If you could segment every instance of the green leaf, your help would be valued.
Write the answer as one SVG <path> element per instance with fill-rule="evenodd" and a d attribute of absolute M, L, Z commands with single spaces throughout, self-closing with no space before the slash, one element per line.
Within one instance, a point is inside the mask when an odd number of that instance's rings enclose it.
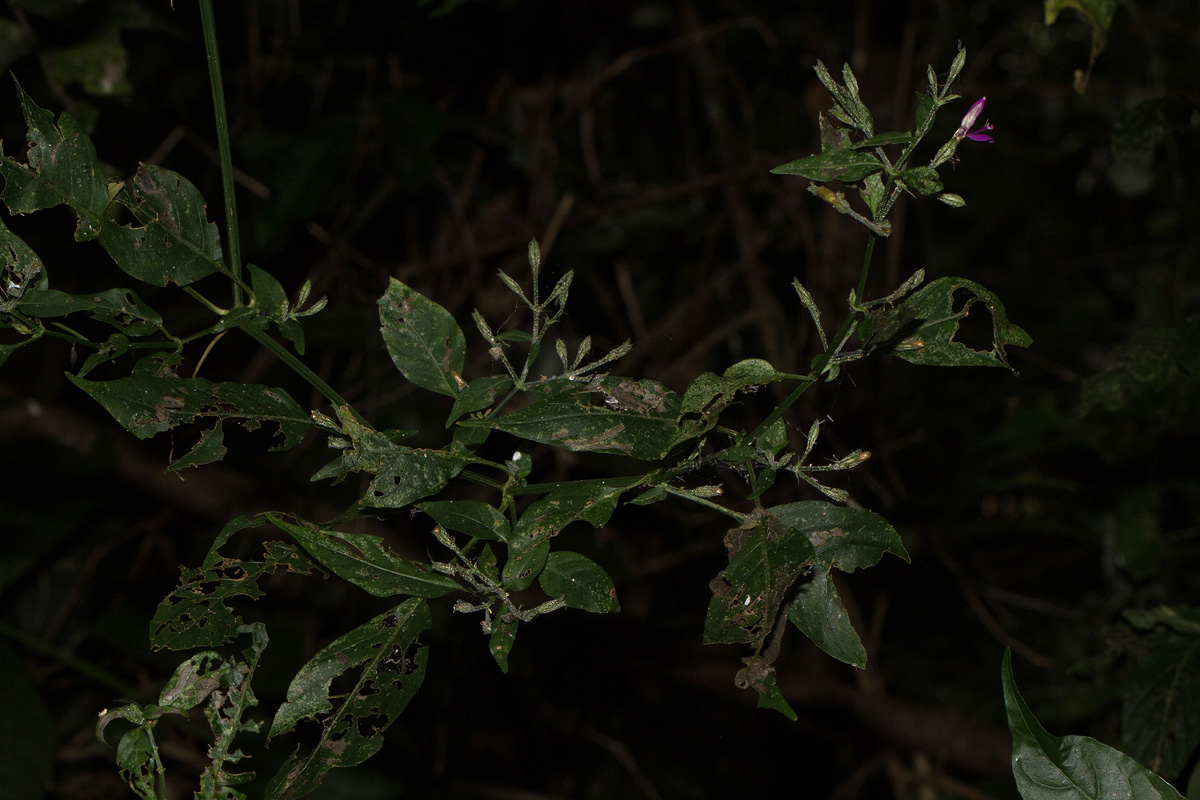
<path fill-rule="evenodd" d="M 935 168 L 928 166 L 923 166 L 902 170 L 899 176 L 900 182 L 914 193 L 926 196 L 941 192 L 944 187 Z"/>
<path fill-rule="evenodd" d="M 375 754 L 383 744 L 383 732 L 396 721 L 424 680 L 429 648 L 418 645 L 417 638 L 431 626 L 430 610 L 424 600 L 412 599 L 345 634 L 320 651 L 296 675 L 288 689 L 286 702 L 278 709 L 267 738 L 289 733 L 302 718 L 320 722 L 321 737 L 310 753 L 293 752 L 267 786 L 267 800 L 290 800 L 313 792 L 332 768 L 356 766 Z M 360 667 L 357 677 L 344 694 L 330 691 L 334 679 Z"/>
<path fill-rule="evenodd" d="M 1042 728 L 1016 688 L 1011 665 L 1011 652 L 1006 650 L 1002 665 L 1002 683 L 1009 727 L 1014 741 L 1012 758 L 1014 778 L 1024 800 L 1107 800 L 1118 798 L 1122 800 L 1183 800 L 1182 796 L 1164 780 L 1136 762 L 1133 758 L 1090 738 L 1080 736 L 1054 737 Z"/>
<path fill-rule="evenodd" d="M 830 656 L 860 669 L 864 668 L 867 662 L 867 653 L 857 633 L 854 629 L 834 584 L 829 570 L 826 568 L 810 582 L 801 585 L 789 608 L 789 620 L 806 636 Z"/>
<path fill-rule="evenodd" d="M 1185 636 L 1174 633 L 1161 633 L 1152 637 L 1149 652 L 1140 660 L 1123 703 L 1121 729 L 1127 752 L 1154 771 L 1169 779 L 1176 779 L 1200 743 L 1200 636 Z"/>
<path fill-rule="evenodd" d="M 703 637 L 705 643 L 750 643 L 760 647 L 772 630 L 776 617 L 790 590 L 812 564 L 814 550 L 807 537 L 801 532 L 789 527 L 767 509 L 759 508 L 754 511 L 740 527 L 728 531 L 724 539 L 729 558 L 728 566 L 709 583 L 713 595 L 707 611 Z"/>
<path fill-rule="evenodd" d="M 1006 350 L 1008 346 L 1028 347 L 1033 341 L 1027 333 L 1008 319 L 1003 305 L 997 296 L 977 283 L 963 278 L 946 277 L 930 282 L 912 294 L 894 309 L 872 312 L 859 324 L 858 332 L 867 350 L 881 350 L 914 364 L 948 366 L 993 366 L 1009 368 Z M 986 311 L 991 319 L 991 349 L 978 351 L 956 339 L 961 323 L 976 306 Z"/>
<path fill-rule="evenodd" d="M 539 399 L 523 409 L 497 417 L 464 420 L 458 424 L 465 427 L 485 427 L 506 432 L 531 441 L 558 446 L 568 450 L 623 454 L 637 459 L 652 460 L 662 458 L 680 440 L 678 396 L 653 381 L 608 377 L 585 384 L 564 380 L 555 382 L 547 399 Z M 590 403 L 586 394 L 589 389 L 603 397 L 605 405 Z"/>
<path fill-rule="evenodd" d="M 256 306 L 260 312 L 274 320 L 278 320 L 284 316 L 290 307 L 286 292 L 277 279 L 269 273 L 253 264 L 247 264 L 247 269 L 251 278 L 251 286 L 255 296 Z"/>
<path fill-rule="evenodd" d="M 799 175 L 820 182 L 836 180 L 846 183 L 853 183 L 884 169 L 883 164 L 872 154 L 853 149 L 839 149 L 812 155 L 778 166 L 770 171 L 774 174 Z"/>
<path fill-rule="evenodd" d="M 890 145 L 907 144 L 912 142 L 915 138 L 911 133 L 895 131 L 897 132 L 885 132 L 862 140 L 849 145 L 855 149 L 862 149 Z"/>
<path fill-rule="evenodd" d="M 145 439 L 176 426 L 202 418 L 239 421 L 250 431 L 266 420 L 277 422 L 282 440 L 273 450 L 287 449 L 298 443 L 313 425 L 311 418 L 283 389 L 234 383 L 214 383 L 202 378 L 133 377 L 106 381 L 92 381 L 68 374 L 70 381 L 94 398 L 124 427 L 140 439 Z"/>
<path fill-rule="evenodd" d="M 549 554 L 544 568 L 538 578 L 539 586 L 551 597 L 561 599 L 570 607 L 597 613 L 615 612 L 620 610 L 615 588 L 609 575 L 592 560 L 581 554 L 565 551 L 559 551 Z"/>
<path fill-rule="evenodd" d="M 514 619 L 510 621 L 494 621 L 488 647 L 489 652 L 503 673 L 508 674 L 508 658 L 514 644 L 519 621 Z"/>
<path fill-rule="evenodd" d="M 202 432 L 199 440 L 186 455 L 172 462 L 168 467 L 168 471 L 173 471 L 189 467 L 196 467 L 222 460 L 226 453 L 226 449 L 223 444 L 223 427 L 219 424 L 213 428 Z"/>
<path fill-rule="evenodd" d="M 104 215 L 110 199 L 93 144 L 73 118 L 64 112 L 55 126 L 51 113 L 37 106 L 14 79 L 28 130 L 28 144 L 27 165 L 20 164 L 0 151 L 0 171 L 7 183 L 0 197 L 14 214 L 29 213 L 63 204 L 69 205 L 77 214 L 78 222 L 75 237 L 77 241 L 88 241 L 96 238 L 100 233 Z"/>
<path fill-rule="evenodd" d="M 128 227 L 107 219 L 100 232 L 100 240 L 119 268 L 134 278 L 158 286 L 174 283 L 185 286 L 224 268 L 219 229 L 207 218 L 205 201 L 195 186 L 177 173 L 150 165 L 141 165 L 133 180 L 133 202 L 123 200 L 125 193 L 117 195 L 130 209 L 140 225 Z"/>
<path fill-rule="evenodd" d="M 509 556 L 503 572 L 504 587 L 511 590 L 521 590 L 527 588 L 545 565 L 551 539 L 571 522 L 583 521 L 599 527 L 607 523 L 617 504 L 622 493 L 641 484 L 642 478 L 638 477 L 574 482 L 555 490 L 545 497 L 531 504 L 520 516 L 509 542 Z"/>
<path fill-rule="evenodd" d="M 342 451 L 341 472 L 367 472 L 376 475 L 360 502 L 365 506 L 379 508 L 403 508 L 444 488 L 469 460 L 463 456 L 439 450 L 409 448 L 395 443 L 387 436 L 362 424 L 349 408 L 338 408 L 343 432 L 350 437 L 352 446 Z"/>
<path fill-rule="evenodd" d="M 269 512 L 265 518 L 292 536 L 312 558 L 331 572 L 376 596 L 383 597 L 402 595 L 425 598 L 436 597 L 464 588 L 451 577 L 434 571 L 425 564 L 414 562 L 396 555 L 384 546 L 382 538 L 369 534 L 344 533 L 295 518 L 290 520 L 279 514 Z"/>
<path fill-rule="evenodd" d="M 770 511 L 785 525 L 805 535 L 814 549 L 813 562 L 825 568 L 833 567 L 846 572 L 875 565 L 886 554 L 893 554 L 907 561 L 909 557 L 896 531 L 883 517 L 865 509 L 841 506 L 822 501 L 804 501 L 772 507 Z"/>
<path fill-rule="evenodd" d="M 490 376 L 470 381 L 456 398 L 447 420 L 447 427 L 464 415 L 486 409 L 492 406 L 498 398 L 509 391 L 513 385 L 512 379 L 507 376 Z"/>
<path fill-rule="evenodd" d="M 454 397 L 458 395 L 465 356 L 465 337 L 452 315 L 439 305 L 398 280 L 392 279 L 379 304 L 383 339 L 393 362 L 407 380 L 425 389 Z"/>
<path fill-rule="evenodd" d="M 20 310 L 27 315 L 40 318 L 52 318 L 78 312 L 85 312 L 94 319 L 111 325 L 130 338 L 152 335 L 162 330 L 162 316 L 142 301 L 132 289 L 116 288 L 101 292 L 82 295 L 73 295 L 52 289 L 28 292 L 21 300 Z"/>
<path fill-rule="evenodd" d="M 704 373 L 696 377 L 686 389 L 681 402 L 681 413 L 685 415 L 699 414 L 702 419 L 687 432 L 693 436 L 700 436 L 717 424 L 720 413 L 734 401 L 738 393 L 752 391 L 759 387 L 787 377 L 784 373 L 780 373 L 769 363 L 761 359 L 747 359 L 728 367 L 722 376 L 711 373 Z"/>
<path fill-rule="evenodd" d="M 241 620 L 227 603 L 235 597 L 243 596 L 255 599 L 265 594 L 259 586 L 260 579 L 281 569 L 301 574 L 310 573 L 315 567 L 299 549 L 285 542 L 269 541 L 263 543 L 264 559 L 259 561 L 221 556 L 218 550 L 237 532 L 264 524 L 256 519 L 239 517 L 226 525 L 219 534 L 199 569 L 182 567 L 180 585 L 159 604 L 150 627 L 152 649 L 180 650 L 200 647 L 213 648 L 230 641 L 238 634 Z"/>
<path fill-rule="evenodd" d="M 510 526 L 504 514 L 489 504 L 480 501 L 458 500 L 456 501 L 432 501 L 419 504 L 417 509 L 429 515 L 440 525 L 449 530 L 459 532 L 479 539 L 508 541 L 510 533 Z"/>
<path fill-rule="evenodd" d="M 23 297 L 37 292 L 38 284 L 46 282 L 41 260 L 29 246 L 0 220 L 0 313 L 9 312 L 23 301 Z"/>

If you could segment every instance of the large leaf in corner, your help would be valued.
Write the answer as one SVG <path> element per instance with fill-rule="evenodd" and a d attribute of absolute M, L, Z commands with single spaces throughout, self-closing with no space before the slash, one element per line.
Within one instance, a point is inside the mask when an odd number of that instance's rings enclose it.
<path fill-rule="evenodd" d="M 356 766 L 377 752 L 383 744 L 383 734 L 399 717 L 424 680 L 429 648 L 418 645 L 418 636 L 431 626 L 430 610 L 424 600 L 412 599 L 345 634 L 316 654 L 296 675 L 287 691 L 287 700 L 277 712 L 268 735 L 274 737 L 291 731 L 299 721 L 306 718 L 320 723 L 320 738 L 311 751 L 303 754 L 299 748 L 293 752 L 267 786 L 267 800 L 288 800 L 305 796 L 320 785 L 331 768 Z M 333 680 L 357 669 L 357 676 L 345 684 L 345 691 L 332 690 Z"/>
<path fill-rule="evenodd" d="M 392 279 L 379 304 L 382 334 L 387 349 L 395 365 L 408 380 L 425 389 L 453 397 L 458 395 L 465 355 L 465 337 L 452 315 L 441 306 L 400 281 Z"/>
<path fill-rule="evenodd" d="M 865 349 L 883 351 L 915 364 L 943 366 L 995 366 L 1009 368 L 1006 350 L 1008 346 L 1028 347 L 1033 341 L 1027 333 L 1008 319 L 1003 305 L 997 296 L 979 284 L 966 279 L 947 277 L 932 281 L 910 295 L 894 309 L 869 312 L 857 327 Z M 973 347 L 962 341 L 960 327 L 972 310 L 984 311 L 990 322 L 990 343 Z"/>
<path fill-rule="evenodd" d="M 1009 727 L 1013 737 L 1012 765 L 1017 788 L 1025 800 L 1177 800 L 1184 799 L 1171 785 L 1127 755 L 1088 737 L 1078 736 L 1054 737 L 1040 725 L 1016 688 L 1011 665 L 1011 653 L 1006 650 L 1002 665 L 1002 683 Z"/>

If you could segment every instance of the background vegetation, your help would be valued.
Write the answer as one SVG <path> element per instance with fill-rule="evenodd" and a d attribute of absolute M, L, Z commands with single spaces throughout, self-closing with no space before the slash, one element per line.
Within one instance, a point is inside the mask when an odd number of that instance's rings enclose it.
<path fill-rule="evenodd" d="M 1093 52 L 1093 26 L 1073 9 L 1049 26 L 1040 3 L 918 1 L 795 4 L 751 0 L 587 3 L 480 0 L 423 4 L 258 0 L 218 9 L 247 259 L 268 267 L 287 288 L 309 279 L 331 305 L 306 323 L 307 361 L 377 425 L 441 434 L 445 412 L 400 380 L 379 341 L 376 300 L 395 276 L 464 319 L 473 307 L 498 320 L 518 311 L 494 272 L 520 272 L 528 239 L 540 239 L 546 273 L 577 272 L 566 325 L 604 350 L 630 337 L 636 346 L 617 368 L 682 390 L 693 377 L 755 355 L 798 373 L 820 349 L 789 288 L 799 276 L 829 319 L 839 320 L 862 259 L 862 229 L 805 193 L 806 180 L 770 175 L 770 168 L 820 149 L 815 115 L 829 106 L 811 65 L 851 63 L 882 130 L 906 127 L 929 65 L 945 66 L 961 43 L 972 53 L 959 87 L 967 101 L 986 94 L 997 143 L 977 145 L 946 178 L 969 206 L 912 205 L 876 256 L 877 295 L 917 269 L 972 278 L 996 292 L 1035 345 L 1009 354 L 1019 372 L 924 369 L 892 360 L 868 360 L 806 395 L 798 419 L 827 418 L 833 459 L 861 446 L 874 454 L 843 486 L 898 527 L 913 558 L 850 576 L 839 587 L 872 658 L 858 673 L 794 636 L 775 666 L 798 723 L 761 709 L 729 680 L 742 653 L 699 643 L 710 577 L 723 567 L 725 519 L 668 504 L 622 509 L 606 527 L 562 534 L 616 577 L 621 615 L 555 615 L 523 630 L 505 676 L 494 667 L 472 618 L 442 612 L 429 635 L 438 664 L 376 759 L 329 778 L 320 797 L 747 797 L 784 787 L 811 797 L 1015 797 L 997 666 L 1007 646 L 1026 697 L 1050 731 L 1084 733 L 1134 752 L 1121 704 L 1144 680 L 1145 655 L 1174 646 L 1168 632 L 1139 630 L 1121 612 L 1195 601 L 1197 582 L 1198 267 L 1197 146 L 1200 142 L 1200 7 L 1176 0 L 1120 3 L 1083 93 L 1073 85 Z M 266 433 L 233 433 L 225 463 L 167 476 L 166 461 L 193 443 L 164 436 L 138 444 L 64 379 L 73 353 L 48 343 L 14 353 L 0 374 L 1 686 L 0 743 L 53 799 L 127 796 L 93 728 L 98 710 L 157 692 L 176 659 L 147 653 L 146 628 L 156 603 L 177 585 L 179 564 L 199 564 L 219 526 L 239 514 L 281 507 L 325 519 L 354 499 L 354 486 L 314 491 L 306 477 L 329 456 L 316 436 L 284 454 L 265 453 Z M 190 2 L 9 0 L 0 21 L 0 58 L 40 104 L 80 118 L 117 174 L 154 162 L 189 176 L 211 200 L 221 196 L 200 26 Z M 382 607 L 332 582 L 278 587 L 261 614 L 273 636 L 255 691 L 278 704 L 295 663 Z M 53 269 L 56 288 L 80 294 L 105 285 L 111 265 L 97 247 L 72 244 L 70 215 L 54 212 L 5 220 Z M 225 336 L 207 357 L 207 377 L 306 390 L 246 341 Z M 604 474 L 602 459 L 547 451 L 542 482 Z M 0 134 L 10 155 L 26 136 L 14 90 L 0 88 Z M 184 725 L 163 734 L 164 754 L 198 773 L 196 731 Z M 1194 744 L 1161 771 L 1182 788 L 1195 765 Z M 492 370 L 486 346 L 468 336 L 471 374 Z M 144 298 L 162 312 L 188 313 L 166 293 Z M 1195 687 L 1200 670 L 1174 672 Z M 1182 720 L 1184 742 L 1200 724 Z M 268 764 L 287 753 L 254 752 Z"/>

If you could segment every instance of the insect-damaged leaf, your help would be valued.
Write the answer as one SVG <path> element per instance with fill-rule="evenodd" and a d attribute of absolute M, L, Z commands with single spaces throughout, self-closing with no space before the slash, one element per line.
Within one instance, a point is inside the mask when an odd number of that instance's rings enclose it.
<path fill-rule="evenodd" d="M 946 366 L 995 366 L 1009 368 L 1006 351 L 1007 346 L 1028 347 L 1033 341 L 1027 333 L 1008 319 L 1003 305 L 997 296 L 977 283 L 966 279 L 947 277 L 930 282 L 909 296 L 894 309 L 870 312 L 859 325 L 858 332 L 867 350 L 880 350 L 915 364 Z M 986 350 L 975 349 L 960 341 L 960 325 L 975 307 L 986 310 L 991 322 L 990 344 Z"/>
<path fill-rule="evenodd" d="M 382 335 L 387 349 L 395 365 L 408 380 L 425 389 L 454 397 L 460 390 L 455 375 L 461 375 L 465 356 L 465 337 L 452 315 L 441 306 L 400 281 L 393 279 L 379 302 Z"/>
<path fill-rule="evenodd" d="M 442 490 L 467 462 L 467 457 L 440 450 L 410 448 L 395 443 L 385 434 L 374 430 L 363 424 L 349 408 L 338 408 L 343 432 L 350 437 L 352 446 L 343 450 L 340 465 L 340 473 L 360 471 L 376 475 L 361 501 L 363 506 L 381 508 L 401 508 Z"/>
<path fill-rule="evenodd" d="M 117 265 L 126 273 L 144 282 L 159 286 L 175 283 L 184 286 L 222 269 L 222 254 L 219 229 L 207 218 L 205 202 L 198 189 L 181 175 L 160 167 L 142 165 L 134 176 L 132 201 L 123 192 L 117 196 L 130 210 L 140 225 L 132 226 L 122 225 L 112 220 L 105 220 L 100 232 L 100 240 Z"/>
<path fill-rule="evenodd" d="M 1184 800 L 1172 786 L 1129 756 L 1088 737 L 1078 736 L 1054 737 L 1040 725 L 1016 688 L 1011 665 L 1011 653 L 1006 649 L 1002 664 L 1002 684 L 1009 727 L 1013 737 L 1012 765 L 1017 787 L 1025 800 L 1107 800 L 1112 797 L 1127 800 Z"/>
<path fill-rule="evenodd" d="M 219 534 L 199 569 L 182 568 L 180 585 L 160 603 L 151 624 L 151 642 L 154 649 L 168 648 L 173 650 L 218 646 L 231 640 L 238 634 L 241 620 L 227 604 L 235 596 L 258 598 L 264 593 L 258 584 L 260 579 L 281 569 L 302 574 L 309 572 L 315 567 L 299 549 L 285 542 L 269 541 L 263 543 L 264 557 L 260 562 L 220 556 L 219 550 L 236 532 L 262 524 L 258 519 L 239 517 L 226 525 Z"/>
<path fill-rule="evenodd" d="M 4 176 L 6 184 L 1 197 L 13 214 L 29 213 L 63 204 L 71 206 L 79 217 L 75 237 L 79 242 L 94 239 L 99 235 L 109 197 L 93 143 L 69 114 L 63 112 L 56 127 L 51 113 L 37 106 L 17 82 L 16 88 L 28 128 L 28 142 L 27 165 L 20 164 L 0 151 L 0 173 Z"/>
<path fill-rule="evenodd" d="M 713 594 L 708 608 L 703 637 L 705 643 L 750 643 L 760 647 L 771 631 L 777 615 L 789 592 L 813 562 L 814 550 L 807 537 L 801 532 L 789 527 L 767 509 L 759 508 L 754 511 L 743 525 L 729 531 L 723 540 L 729 555 L 729 565 L 709 583 Z"/>
<path fill-rule="evenodd" d="M 448 576 L 435 572 L 426 565 L 411 561 L 396 555 L 385 547 L 380 537 L 372 535 L 340 532 L 302 520 L 288 519 L 279 514 L 268 513 L 265 518 L 294 537 L 311 557 L 331 572 L 376 596 L 410 595 L 416 597 L 436 597 L 461 588 L 460 584 Z"/>
<path fill-rule="evenodd" d="M 275 449 L 286 449 L 295 445 L 313 425 L 310 416 L 283 389 L 233 383 L 213 383 L 203 378 L 133 377 L 104 381 L 92 381 L 68 374 L 72 383 L 93 397 L 124 427 L 140 439 L 150 438 L 158 433 L 199 418 L 240 421 L 247 429 L 255 429 L 264 419 L 278 423 L 282 441 Z"/>
<path fill-rule="evenodd" d="M 320 651 L 297 673 L 288 690 L 287 699 L 277 713 L 268 735 L 273 737 L 289 732 L 304 718 L 321 723 L 321 737 L 310 753 L 293 752 L 267 786 L 266 797 L 270 800 L 288 800 L 306 795 L 317 787 L 331 768 L 357 766 L 378 751 L 383 743 L 383 732 L 393 724 L 423 683 L 429 648 L 418 645 L 417 637 L 431 626 L 430 611 L 425 601 L 414 598 L 350 631 Z M 341 694 L 330 691 L 334 679 L 358 668 L 358 674 L 351 689 Z"/>
<path fill-rule="evenodd" d="M 637 459 L 650 460 L 661 458 L 681 439 L 679 424 L 680 398 L 655 381 L 612 377 L 594 379 L 587 384 L 562 380 L 545 387 L 532 404 L 517 411 L 497 417 L 463 420 L 459 426 L 490 428 L 503 431 L 531 441 L 559 446 L 566 450 L 623 454 Z M 603 404 L 590 400 L 597 396 Z"/>

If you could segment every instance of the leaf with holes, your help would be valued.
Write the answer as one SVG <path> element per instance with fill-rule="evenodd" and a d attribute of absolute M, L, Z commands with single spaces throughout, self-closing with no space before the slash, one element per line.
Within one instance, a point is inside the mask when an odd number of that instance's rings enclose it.
<path fill-rule="evenodd" d="M 788 526 L 768 509 L 758 508 L 740 526 L 727 532 L 724 541 L 729 557 L 728 565 L 709 583 L 712 594 L 706 617 L 703 638 L 705 643 L 749 643 L 760 647 L 773 628 L 777 615 L 789 592 L 813 562 L 814 550 L 808 539 L 802 532 Z"/>
<path fill-rule="evenodd" d="M 116 198 L 131 211 L 139 225 L 123 225 L 107 219 L 100 232 L 100 241 L 118 266 L 134 278 L 160 287 L 173 283 L 184 286 L 224 269 L 219 228 L 207 219 L 205 199 L 191 182 L 171 170 L 143 164 L 134 176 L 131 197 L 123 189 Z"/>
<path fill-rule="evenodd" d="M 50 112 L 38 107 L 14 79 L 28 130 L 27 164 L 22 164 L 0 152 L 0 173 L 5 177 L 5 188 L 0 196 L 13 214 L 28 213 L 64 204 L 75 210 L 78 220 L 75 236 L 77 241 L 93 240 L 100 234 L 110 197 L 93 144 L 70 114 L 63 112 L 56 126 Z"/>
<path fill-rule="evenodd" d="M 228 603 L 233 598 L 241 596 L 256 599 L 264 594 L 258 583 L 263 577 L 284 570 L 306 575 L 316 567 L 296 546 L 280 541 L 263 542 L 264 555 L 261 561 L 221 556 L 219 550 L 235 533 L 264 523 L 256 519 L 239 517 L 226 525 L 218 535 L 199 569 L 182 568 L 179 586 L 159 604 L 151 624 L 150 635 L 152 648 L 177 650 L 201 647 L 216 647 L 231 640 L 238 634 L 241 620 Z"/>
<path fill-rule="evenodd" d="M 305 796 L 319 786 L 330 769 L 355 766 L 376 753 L 383 744 L 383 734 L 397 719 L 424 681 L 429 648 L 419 645 L 417 637 L 431 626 L 430 610 L 424 600 L 411 599 L 345 634 L 316 654 L 296 675 L 288 689 L 286 702 L 278 709 L 267 739 L 290 732 L 303 718 L 320 722 L 321 736 L 310 752 L 294 751 L 269 783 L 266 790 L 267 800 L 289 800 Z M 343 693 L 332 690 L 333 680 L 357 669 L 357 675 Z"/>
<path fill-rule="evenodd" d="M 859 324 L 858 332 L 866 350 L 885 352 L 915 364 L 945 366 L 990 366 L 1010 368 L 1006 348 L 1010 346 L 1027 347 L 1032 343 L 1031 336 L 1008 319 L 1003 305 L 997 296 L 977 283 L 966 279 L 947 277 L 930 282 L 909 296 L 894 309 L 869 312 Z M 990 340 L 986 350 L 973 348 L 960 341 L 960 326 L 973 309 L 985 311 L 990 317 Z"/>

